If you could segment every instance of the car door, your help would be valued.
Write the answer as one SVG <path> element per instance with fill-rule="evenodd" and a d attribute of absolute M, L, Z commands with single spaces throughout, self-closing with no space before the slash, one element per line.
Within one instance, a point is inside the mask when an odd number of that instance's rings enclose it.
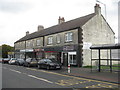
<path fill-rule="evenodd" d="M 43 68 L 46 68 L 47 64 L 47 60 L 45 58 L 43 61 Z"/>
<path fill-rule="evenodd" d="M 39 64 L 41 68 L 44 68 L 44 59 L 43 59 L 39 61 Z"/>
<path fill-rule="evenodd" d="M 26 60 L 26 65 L 27 67 L 29 63 L 30 65 L 31 59 L 31 58 L 27 59 Z"/>

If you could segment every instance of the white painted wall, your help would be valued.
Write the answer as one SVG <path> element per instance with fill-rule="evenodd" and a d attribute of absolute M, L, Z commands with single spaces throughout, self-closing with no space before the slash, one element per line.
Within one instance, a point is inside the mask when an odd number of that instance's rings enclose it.
<path fill-rule="evenodd" d="M 104 18 L 100 15 L 97 15 L 95 16 L 90 20 L 82 27 L 83 31 L 83 66 L 90 65 L 91 65 L 91 50 L 88 48 L 92 45 L 99 44 L 113 44 L 115 43 L 114 34 L 113 32 L 106 22 Z M 86 43 L 88 43 L 88 47 L 86 48 L 85 49 Z M 104 53 L 103 51 L 103 55 L 104 55 L 103 57 L 106 56 L 105 54 L 104 56 L 105 53 L 106 54 L 106 50 Z"/>

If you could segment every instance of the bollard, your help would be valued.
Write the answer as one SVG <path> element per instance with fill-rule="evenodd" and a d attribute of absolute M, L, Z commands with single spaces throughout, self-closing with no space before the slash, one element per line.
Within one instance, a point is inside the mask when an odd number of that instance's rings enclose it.
<path fill-rule="evenodd" d="M 70 73 L 70 64 L 68 64 L 68 73 Z"/>

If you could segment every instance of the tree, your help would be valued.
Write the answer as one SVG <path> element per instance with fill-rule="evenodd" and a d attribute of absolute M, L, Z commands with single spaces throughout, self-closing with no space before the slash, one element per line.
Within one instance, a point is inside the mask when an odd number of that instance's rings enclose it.
<path fill-rule="evenodd" d="M 13 52 L 14 51 L 14 47 L 13 47 L 9 45 L 3 44 L 2 47 L 2 58 L 8 58 L 8 52 Z"/>

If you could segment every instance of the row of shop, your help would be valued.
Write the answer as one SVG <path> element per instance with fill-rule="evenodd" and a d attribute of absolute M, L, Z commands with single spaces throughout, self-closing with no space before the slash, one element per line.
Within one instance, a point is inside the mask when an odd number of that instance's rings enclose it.
<path fill-rule="evenodd" d="M 68 46 L 63 46 L 49 47 L 39 48 L 25 49 L 16 51 L 15 57 L 20 58 L 34 58 L 38 59 L 49 58 L 53 58 L 60 62 L 61 63 L 65 66 L 69 65 L 68 64 L 68 63 L 72 65 L 81 66 L 82 60 L 82 56 L 80 50 L 80 46 L 76 45 L 66 45 Z"/>

